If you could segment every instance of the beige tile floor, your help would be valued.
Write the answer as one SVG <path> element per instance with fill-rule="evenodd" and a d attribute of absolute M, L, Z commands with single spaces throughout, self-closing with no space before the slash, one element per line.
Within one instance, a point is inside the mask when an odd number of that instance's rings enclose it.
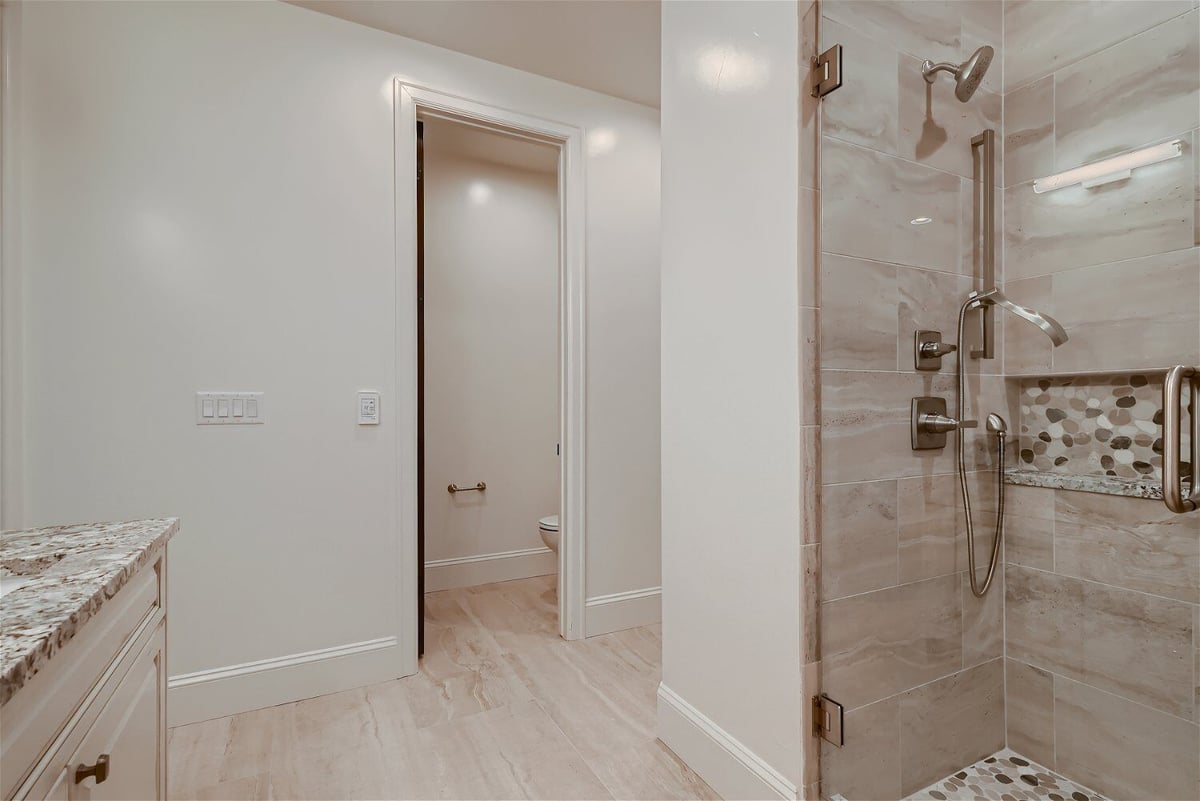
<path fill-rule="evenodd" d="M 418 675 L 355 690 L 175 728 L 169 738 L 169 790 L 171 799 L 513 799 L 717 799 L 712 790 L 654 737 L 655 693 L 660 676 L 661 626 L 649 626 L 569 643 L 557 637 L 553 576 L 428 594 L 426 608 L 426 653 Z"/>

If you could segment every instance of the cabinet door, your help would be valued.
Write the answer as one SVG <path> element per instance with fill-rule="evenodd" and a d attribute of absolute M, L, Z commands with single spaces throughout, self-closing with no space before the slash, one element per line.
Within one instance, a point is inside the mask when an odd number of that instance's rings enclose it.
<path fill-rule="evenodd" d="M 49 790 L 44 797 L 44 801 L 69 801 L 69 779 L 67 770 L 63 768 L 55 778 L 53 783 Z"/>
<path fill-rule="evenodd" d="M 102 710 L 68 765 L 68 778 L 71 801 L 144 801 L 162 798 L 164 750 L 164 740 L 162 728 L 165 676 L 163 628 L 161 624 Z M 108 755 L 108 770 L 103 782 L 91 777 L 76 782 L 78 768 L 95 765 L 102 755 Z"/>

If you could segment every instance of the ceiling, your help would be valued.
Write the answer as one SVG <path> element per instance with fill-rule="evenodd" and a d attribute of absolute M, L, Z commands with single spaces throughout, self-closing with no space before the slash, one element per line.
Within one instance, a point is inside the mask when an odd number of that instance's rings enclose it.
<path fill-rule="evenodd" d="M 424 145 L 426 153 L 436 151 L 525 170 L 555 174 L 558 168 L 559 148 L 553 145 L 544 144 L 513 136 L 497 131 L 482 129 L 471 125 L 433 118 L 424 120 Z"/>
<path fill-rule="evenodd" d="M 661 5 L 659 0 L 409 0 L 287 0 L 296 5 L 501 64 L 654 107 L 659 106 Z"/>

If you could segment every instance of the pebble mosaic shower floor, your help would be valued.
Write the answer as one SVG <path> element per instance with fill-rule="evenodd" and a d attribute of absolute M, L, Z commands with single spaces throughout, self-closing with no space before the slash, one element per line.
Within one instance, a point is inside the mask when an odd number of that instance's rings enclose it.
<path fill-rule="evenodd" d="M 1010 750 L 1002 750 L 910 796 L 908 801 L 1105 801 L 1103 797 L 1066 779 Z"/>

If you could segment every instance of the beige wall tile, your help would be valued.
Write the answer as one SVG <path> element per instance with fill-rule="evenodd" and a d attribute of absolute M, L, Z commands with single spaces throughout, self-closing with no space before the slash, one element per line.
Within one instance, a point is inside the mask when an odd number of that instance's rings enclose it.
<path fill-rule="evenodd" d="M 801 623 L 803 635 L 802 640 L 804 645 L 803 664 L 808 665 L 820 660 L 820 600 L 822 575 L 821 570 L 822 546 L 819 544 L 801 545 L 801 594 L 803 606 Z"/>
<path fill-rule="evenodd" d="M 1004 186 L 1010 186 L 1054 173 L 1054 77 L 1048 76 L 1004 96 Z"/>
<path fill-rule="evenodd" d="M 1008 563 L 1049 571 L 1054 569 L 1055 490 L 1050 489 L 1009 485 L 1005 487 L 1006 499 L 1006 516 L 1004 554 Z"/>
<path fill-rule="evenodd" d="M 822 742 L 821 756 L 822 796 L 828 798 L 835 794 L 841 794 L 850 801 L 878 801 L 882 799 L 897 799 L 901 797 L 899 699 L 893 697 L 847 712 L 844 719 L 845 742 L 841 749 Z"/>
<path fill-rule="evenodd" d="M 850 708 L 861 706 L 959 670 L 962 662 L 958 575 L 952 575 L 823 603 L 822 660 L 824 666 L 823 687 L 828 694 Z"/>
<path fill-rule="evenodd" d="M 895 585 L 897 581 L 897 489 L 895 481 L 876 481 L 860 483 L 827 485 L 822 490 L 822 599 L 828 600 Z"/>
<path fill-rule="evenodd" d="M 821 260 L 820 229 L 820 191 L 813 189 L 800 188 L 799 192 L 798 205 L 798 278 L 800 303 L 801 307 L 820 305 L 818 278 Z"/>
<path fill-rule="evenodd" d="M 907 692 L 900 697 L 900 737 L 902 794 L 910 794 L 937 780 L 1004 747 L 1004 672 L 1002 660 L 996 659 Z"/>
<path fill-rule="evenodd" d="M 1200 156 L 1193 156 L 1194 179 L 1194 231 L 1195 235 L 1194 240 L 1194 244 L 1200 246 Z M 1200 129 L 1196 129 L 1191 132 L 1191 146 L 1193 154 L 1196 154 L 1197 147 L 1200 147 Z"/>
<path fill-rule="evenodd" d="M 875 39 L 910 55 L 940 61 L 955 61 L 961 51 L 962 4 L 949 0 L 827 0 L 822 4 L 825 17 L 841 22 Z"/>
<path fill-rule="evenodd" d="M 1192 217 L 1191 156 L 1190 144 L 1183 157 L 1136 170 L 1129 179 L 1088 189 L 1076 186 L 1036 195 L 1028 183 L 1006 188 L 1004 201 L 1005 274 L 1010 281 L 1191 247 L 1194 237 Z"/>
<path fill-rule="evenodd" d="M 943 76 L 933 84 L 928 83 L 920 72 L 923 57 L 900 56 L 898 65 L 899 103 L 899 123 L 897 155 L 965 177 L 972 176 L 973 164 L 970 140 L 986 128 L 1001 129 L 1001 96 L 981 87 L 968 103 L 962 103 L 954 95 L 953 82 Z"/>
<path fill-rule="evenodd" d="M 915 331 L 925 329 L 942 331 L 944 341 L 953 342 L 956 336 L 958 310 L 971 289 L 971 279 L 963 276 L 899 266 L 897 270 L 897 294 L 889 298 L 893 304 L 899 298 L 898 319 L 892 337 L 895 344 L 897 369 L 903 372 L 915 370 L 913 339 Z M 956 355 L 943 358 L 942 372 L 953 373 Z"/>
<path fill-rule="evenodd" d="M 1186 132 L 1200 125 L 1200 11 L 1192 11 L 1070 65 L 1055 74 L 1055 168 L 1063 170 Z"/>
<path fill-rule="evenodd" d="M 1006 640 L 1007 656 L 1191 720 L 1194 714 L 1194 690 L 1191 660 L 1192 606 L 1181 602 L 1011 565 L 1006 570 Z"/>
<path fill-rule="evenodd" d="M 897 292 L 897 267 L 892 264 L 846 257 L 826 253 L 822 255 L 820 279 L 821 295 L 821 367 L 865 370 L 896 370 Z"/>
<path fill-rule="evenodd" d="M 806 794 L 806 789 L 820 783 L 821 773 L 820 751 L 824 740 L 813 733 L 813 706 L 808 703 L 802 703 L 801 731 L 805 733 L 802 744 L 802 751 L 801 800 L 820 801 L 820 794 Z M 819 662 L 812 662 L 802 666 L 802 698 L 810 698 L 815 695 L 819 694 L 821 666 Z"/>
<path fill-rule="evenodd" d="M 959 553 L 960 545 L 956 504 L 958 489 L 954 475 L 945 475 L 901 479 L 898 483 L 899 577 L 900 584 L 956 572 L 964 563 Z"/>
<path fill-rule="evenodd" d="M 1006 319 L 1004 327 L 1004 363 L 1006 375 L 1039 375 L 1051 372 L 1054 347 L 1048 337 L 1035 327 L 1017 319 Z M 1053 276 L 1043 276 L 1023 280 L 1006 282 L 1005 293 L 1014 302 L 1054 316 L 1053 299 Z"/>
<path fill-rule="evenodd" d="M 1066 329 L 1072 339 L 1052 352 L 1054 372 L 1145 369 L 1182 363 L 1195 364 L 1200 357 L 1200 346 L 1195 335 L 1200 325 L 1200 249 L 1190 248 L 1127 261 L 1058 273 L 1053 276 L 1053 314 Z"/>
<path fill-rule="evenodd" d="M 1024 756 L 1046 767 L 1055 769 L 1053 677 L 1050 673 L 1009 658 L 1006 662 L 1006 721 L 1008 746 Z"/>
<path fill-rule="evenodd" d="M 1082 673 L 1069 676 L 1129 699 L 1190 720 L 1195 718 L 1192 643 L 1192 606 L 1186 603 L 1084 581 L 1082 602 L 1079 612 L 1083 628 Z"/>
<path fill-rule="evenodd" d="M 1002 657 L 1004 650 L 1004 629 L 1003 620 L 1004 582 L 1003 569 L 999 567 L 993 584 L 983 598 L 978 598 L 972 593 L 968 574 L 964 572 L 960 574 L 961 595 L 962 599 L 963 657 L 964 666 L 968 667 Z M 981 582 L 987 570 L 982 569 L 977 574 Z M 981 569 L 987 560 L 981 557 Z"/>
<path fill-rule="evenodd" d="M 818 425 L 820 420 L 820 371 L 821 365 L 820 310 L 812 307 L 801 307 L 799 314 L 799 340 L 800 362 L 799 367 L 801 390 L 801 408 L 800 421 L 802 426 Z"/>
<path fill-rule="evenodd" d="M 981 86 L 982 90 L 999 93 L 1003 88 L 1002 48 L 1003 40 L 1003 0 L 974 0 L 966 3 L 955 3 L 953 7 L 962 17 L 961 55 L 964 59 L 982 45 L 992 46 L 996 52 L 996 57 L 986 73 Z M 926 57 L 916 54 L 921 58 Z"/>
<path fill-rule="evenodd" d="M 847 70 L 843 89 L 827 96 L 822 102 L 821 134 L 894 155 L 898 155 L 899 93 L 896 73 L 900 55 L 886 39 L 881 43 L 848 26 L 826 16 L 822 21 L 823 50 L 837 43 L 843 45 L 843 60 L 846 65 L 854 64 L 854 71 Z"/>
<path fill-rule="evenodd" d="M 823 141 L 823 249 L 828 252 L 958 273 L 960 260 L 958 177 L 953 175 L 824 136 Z M 931 217 L 933 221 L 925 225 L 912 225 L 910 221 L 921 216 Z"/>
<path fill-rule="evenodd" d="M 1083 581 L 1009 564 L 1006 570 L 1006 649 L 1009 657 L 1064 675 L 1079 677 L 1083 671 L 1083 622 L 1079 614 L 1084 602 Z"/>
<path fill-rule="evenodd" d="M 819 543 L 821 539 L 820 516 L 822 491 L 821 476 L 821 428 L 817 426 L 804 426 L 801 431 L 802 458 L 801 471 L 801 535 L 802 543 L 807 544 Z"/>
<path fill-rule="evenodd" d="M 824 483 L 833 483 L 951 473 L 953 469 L 953 449 L 949 444 L 945 449 L 917 451 L 911 450 L 910 409 L 911 397 L 933 395 L 951 398 L 953 377 L 939 374 L 911 374 L 822 370 L 822 474 Z"/>
<path fill-rule="evenodd" d="M 1193 0 L 1111 0 L 1101 3 L 1088 0 L 1062 0 L 1055 2 L 1040 0 L 1008 0 L 1004 12 L 1005 35 L 1004 82 L 1005 90 L 1010 91 L 1123 40 L 1130 36 L 1194 8 Z"/>
<path fill-rule="evenodd" d="M 1200 517 L 1173 514 L 1159 501 L 1077 492 L 1059 492 L 1056 500 L 1057 520 L 1054 531 L 1055 567 L 1059 573 L 1200 604 Z"/>
<path fill-rule="evenodd" d="M 1055 677 L 1055 724 L 1058 771 L 1112 798 L 1127 799 L 1196 799 L 1200 770 L 1200 729 L 1194 724 L 1073 681 Z"/>

